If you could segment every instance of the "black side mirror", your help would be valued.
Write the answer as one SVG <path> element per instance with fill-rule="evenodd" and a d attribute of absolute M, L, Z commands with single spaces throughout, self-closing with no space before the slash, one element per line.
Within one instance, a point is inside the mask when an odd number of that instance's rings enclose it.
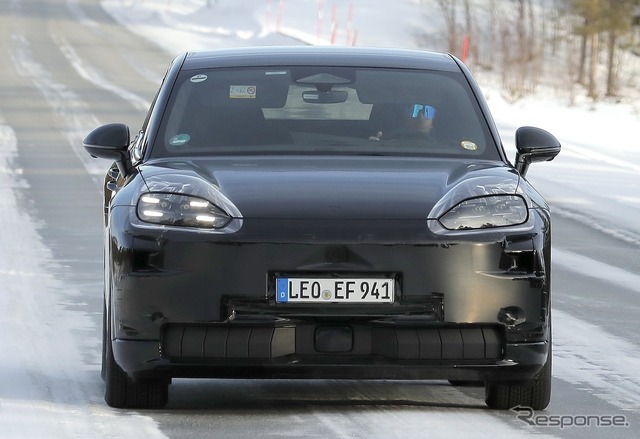
<path fill-rule="evenodd" d="M 101 126 L 95 129 L 88 134 L 83 141 L 83 145 L 86 151 L 94 158 L 103 158 L 115 161 L 121 174 L 126 175 L 131 166 L 128 150 L 130 142 L 130 133 L 127 125 L 120 123 L 115 123 Z"/>
<path fill-rule="evenodd" d="M 561 145 L 555 136 L 540 128 L 524 126 L 517 129 L 515 139 L 517 152 L 516 157 L 516 168 L 521 175 L 525 175 L 531 163 L 535 162 L 552 161 L 561 150 Z"/>

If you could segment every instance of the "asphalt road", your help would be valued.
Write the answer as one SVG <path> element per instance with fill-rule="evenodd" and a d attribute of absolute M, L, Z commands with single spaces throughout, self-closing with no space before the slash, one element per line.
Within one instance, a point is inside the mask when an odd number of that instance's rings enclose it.
<path fill-rule="evenodd" d="M 554 312 L 555 346 L 553 396 L 548 410 L 531 415 L 486 410 L 482 388 L 455 388 L 443 382 L 379 382 L 319 380 L 291 381 L 177 380 L 170 389 L 170 404 L 165 410 L 138 413 L 111 409 L 104 404 L 99 373 L 102 278 L 102 245 L 100 173 L 108 164 L 90 159 L 81 148 L 83 135 L 99 124 L 124 121 L 137 131 L 172 56 L 117 25 L 95 0 L 2 0 L 0 10 L 0 194 L 13 194 L 16 205 L 0 204 L 0 262 L 10 268 L 19 263 L 22 268 L 0 269 L 0 311 L 2 359 L 0 363 L 0 439 L 30 437 L 106 437 L 158 437 L 183 438 L 222 437 L 415 437 L 438 436 L 481 437 L 534 434 L 566 438 L 640 438 L 639 332 L 640 300 L 640 245 L 632 240 L 622 240 L 593 229 L 572 217 L 554 216 Z M 56 427 L 48 430 L 47 416 L 57 420 Z M 624 426 L 610 425 L 621 420 Z"/>

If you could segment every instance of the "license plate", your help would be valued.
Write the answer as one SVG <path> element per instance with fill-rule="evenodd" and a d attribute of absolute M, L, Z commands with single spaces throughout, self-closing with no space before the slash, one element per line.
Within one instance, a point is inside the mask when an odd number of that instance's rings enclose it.
<path fill-rule="evenodd" d="M 350 278 L 346 279 L 326 278 L 276 278 L 276 302 L 281 303 L 394 303 L 395 283 L 393 279 L 381 278 Z"/>

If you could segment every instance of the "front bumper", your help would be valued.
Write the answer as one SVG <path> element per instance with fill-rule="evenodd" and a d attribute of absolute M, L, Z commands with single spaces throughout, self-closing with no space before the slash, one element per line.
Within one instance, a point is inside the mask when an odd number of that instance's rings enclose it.
<path fill-rule="evenodd" d="M 160 377 L 275 377 L 429 379 L 518 381 L 532 378 L 547 360 L 549 334 L 549 303 L 550 236 L 547 216 L 534 211 L 535 223 L 532 230 L 457 233 L 453 236 L 435 236 L 422 221 L 349 222 L 323 230 L 310 221 L 253 221 L 231 235 L 211 235 L 175 230 L 140 229 L 131 225 L 128 208 L 112 210 L 110 243 L 112 283 L 107 301 L 111 309 L 112 346 L 116 361 L 131 378 Z M 350 273 L 382 273 L 395 276 L 399 285 L 397 299 L 392 305 L 293 307 L 275 303 L 274 275 L 283 272 L 301 272 L 340 277 Z"/>
<path fill-rule="evenodd" d="M 326 326 L 306 323 L 297 327 L 241 326 L 189 326 L 173 325 L 166 328 L 162 342 L 115 340 L 112 344 L 115 360 L 132 379 L 187 377 L 233 378 L 320 378 L 343 379 L 443 379 L 467 381 L 506 381 L 517 382 L 529 380 L 540 370 L 546 361 L 549 350 L 548 342 L 522 343 L 506 343 L 499 326 L 451 326 L 439 328 L 390 328 L 361 325 Z M 321 337 L 332 331 L 334 342 L 320 341 Z M 345 342 L 345 333 L 353 338 Z"/>

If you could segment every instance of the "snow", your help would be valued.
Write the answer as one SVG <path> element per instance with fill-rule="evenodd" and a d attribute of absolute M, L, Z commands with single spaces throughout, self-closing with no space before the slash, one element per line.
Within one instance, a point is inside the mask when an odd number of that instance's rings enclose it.
<path fill-rule="evenodd" d="M 0 313 L 0 345 L 6 354 L 0 355 L 0 438 L 84 438 L 97 436 L 106 438 L 163 437 L 152 419 L 135 414 L 120 413 L 107 408 L 101 400 L 102 389 L 98 378 L 100 349 L 98 341 L 92 335 L 96 332 L 90 317 L 75 311 L 67 305 L 76 301 L 83 296 L 53 274 L 62 271 L 37 232 L 37 225 L 21 208 L 14 191 L 27 186 L 19 170 L 14 165 L 18 147 L 15 132 L 0 119 L 0 229 L 0 275 L 2 290 L 0 297 L 0 310 L 9 311 Z M 96 352 L 96 358 L 87 362 L 82 356 L 85 351 Z"/>
<path fill-rule="evenodd" d="M 527 97 L 514 104 L 509 104 L 489 86 L 484 88 L 487 99 L 510 157 L 515 156 L 514 135 L 517 126 L 534 125 L 552 132 L 562 143 L 562 151 L 552 162 L 532 165 L 527 177 L 545 197 L 551 205 L 553 213 L 571 217 L 597 227 L 605 224 L 608 231 L 634 242 L 640 242 L 640 223 L 636 220 L 640 205 L 640 140 L 640 115 L 636 114 L 630 106 L 601 103 L 596 106 L 588 105 L 569 107 L 549 97 L 541 96 Z"/>
<path fill-rule="evenodd" d="M 626 342 L 593 325 L 576 318 L 565 312 L 554 310 L 553 375 L 580 387 L 591 389 L 591 393 L 618 408 L 631 412 L 640 410 L 640 378 L 637 373 L 640 367 L 640 350 L 632 347 Z"/>
<path fill-rule="evenodd" d="M 418 2 L 409 0 L 394 2 L 393 8 L 389 8 L 389 2 L 382 0 L 249 0 L 238 1 L 224 0 L 209 0 L 211 6 L 207 7 L 207 0 L 102 0 L 101 5 L 120 22 L 139 34 L 163 47 L 169 53 L 175 55 L 184 51 L 236 46 L 290 44 L 332 44 L 352 44 L 374 46 L 416 47 L 416 32 L 437 31 L 437 27 L 426 29 L 423 17 L 425 10 Z M 434 6 L 431 16 L 439 16 Z"/>
<path fill-rule="evenodd" d="M 13 165 L 18 147 L 14 131 L 0 119 L 0 249 L 0 309 L 13 311 L 0 314 L 0 325 L 12 331 L 0 331 L 0 346 L 13 354 L 0 356 L 0 438 L 55 437 L 164 437 L 152 417 L 108 408 L 101 399 L 102 389 L 99 379 L 99 340 L 86 334 L 98 333 L 89 317 L 66 307 L 83 296 L 55 277 L 56 262 L 38 234 L 36 222 L 20 209 L 14 192 L 27 184 Z M 441 41 L 442 20 L 434 7 L 430 14 L 417 0 L 396 1 L 391 8 L 388 0 L 208 0 L 174 0 L 101 0 L 102 6 L 124 25 L 166 49 L 168 59 L 184 50 L 250 45 L 305 44 L 332 44 L 419 48 L 417 31 L 433 37 L 434 44 Z M 553 162 L 532 165 L 528 177 L 551 203 L 554 213 L 569 216 L 597 227 L 616 225 L 616 235 L 640 243 L 640 224 L 635 220 L 640 204 L 639 114 L 632 106 L 580 102 L 569 108 L 551 94 L 535 95 L 511 104 L 502 97 L 498 87 L 477 74 L 511 158 L 514 154 L 513 136 L 517 126 L 535 125 L 553 132 L 563 144 L 563 151 Z M 636 347 L 565 313 L 556 312 L 555 318 L 563 323 L 557 325 L 555 375 L 572 383 L 587 383 L 597 389 L 596 396 L 629 411 L 640 409 L 639 351 Z M 95 177 L 97 186 L 105 164 L 90 160 L 79 145 L 88 128 L 97 125 L 96 118 L 78 96 L 50 76 L 32 57 L 27 41 L 16 34 L 13 62 L 22 76 L 31 79 L 54 109 L 70 123 L 66 136 L 89 173 Z M 405 426 L 399 434 L 408 435 L 423 428 L 428 420 L 431 435 L 449 437 L 452 424 L 460 437 L 485 431 L 492 436 L 536 434 L 514 428 L 487 412 L 430 410 L 434 414 L 424 419 L 411 412 L 394 414 Z M 124 98 L 136 108 L 146 108 L 149 102 L 107 81 L 100 73 L 84 63 L 65 40 L 55 41 L 76 72 L 96 86 Z M 639 293 L 637 275 L 562 250 L 555 250 L 555 261 L 570 270 L 579 256 L 580 267 L 615 278 L 620 286 Z M 356 433 L 358 427 L 348 416 L 333 418 L 319 411 L 314 419 L 344 438 Z M 80 24 L 91 27 L 99 26 L 85 15 L 76 0 L 67 0 L 67 5 Z M 364 414 L 375 425 L 379 410 Z M 97 356 L 89 362 L 82 354 L 94 350 Z M 56 343 L 46 343 L 55 327 Z M 386 431 L 389 437 L 399 437 L 396 432 Z M 579 357 L 583 367 L 574 366 Z M 588 341 L 580 336 L 589 332 Z"/>

